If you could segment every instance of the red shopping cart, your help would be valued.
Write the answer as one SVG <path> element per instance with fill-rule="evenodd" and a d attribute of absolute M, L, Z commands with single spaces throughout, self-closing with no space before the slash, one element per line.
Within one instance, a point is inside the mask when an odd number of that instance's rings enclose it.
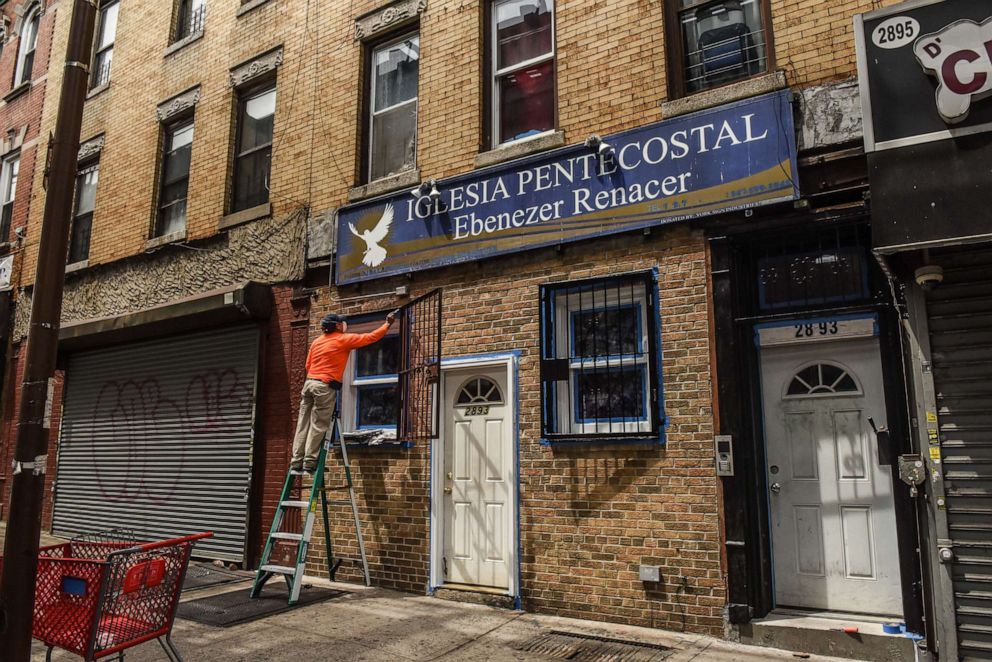
<path fill-rule="evenodd" d="M 182 658 L 171 638 L 172 627 L 193 544 L 213 533 L 203 533 L 151 543 L 137 543 L 129 533 L 118 530 L 105 533 L 80 537 L 66 543 L 42 548 L 39 556 L 32 635 L 48 646 L 47 661 L 56 647 L 75 653 L 90 661 L 116 654 L 123 660 L 123 650 L 156 638 L 172 662 L 181 662 Z"/>

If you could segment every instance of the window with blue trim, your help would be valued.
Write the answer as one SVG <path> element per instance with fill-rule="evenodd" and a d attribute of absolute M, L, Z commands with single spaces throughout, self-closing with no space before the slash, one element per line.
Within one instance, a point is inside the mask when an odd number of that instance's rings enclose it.
<path fill-rule="evenodd" d="M 345 431 L 382 429 L 395 430 L 397 425 L 399 400 L 398 381 L 400 354 L 400 338 L 395 325 L 387 336 L 374 344 L 354 350 L 349 360 L 344 383 L 344 398 L 342 404 L 342 424 Z M 358 333 L 369 332 L 381 325 L 385 312 L 349 319 L 348 331 Z"/>
<path fill-rule="evenodd" d="M 542 344 L 541 377 L 542 395 L 542 434 L 546 440 L 616 439 L 657 437 L 661 420 L 658 392 L 659 379 L 657 290 L 653 273 L 646 272 L 608 278 L 541 286 L 541 328 Z"/>

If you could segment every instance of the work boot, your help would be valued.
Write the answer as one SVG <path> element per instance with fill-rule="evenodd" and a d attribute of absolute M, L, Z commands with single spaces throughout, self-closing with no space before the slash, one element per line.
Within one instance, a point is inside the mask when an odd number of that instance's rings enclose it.
<path fill-rule="evenodd" d="M 314 460 L 306 460 L 303 464 L 303 470 L 307 473 L 311 473 L 311 474 L 315 472 L 317 467 L 317 462 Z"/>
<path fill-rule="evenodd" d="M 303 459 L 293 459 L 290 464 L 290 469 L 293 471 L 300 471 L 303 467 Z"/>

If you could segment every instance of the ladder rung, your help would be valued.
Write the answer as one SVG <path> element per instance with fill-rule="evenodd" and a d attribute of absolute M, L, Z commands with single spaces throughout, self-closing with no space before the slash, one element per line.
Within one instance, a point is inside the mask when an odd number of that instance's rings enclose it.
<path fill-rule="evenodd" d="M 265 572 L 268 572 L 276 574 L 291 575 L 296 575 L 296 569 L 292 567 L 276 565 L 267 565 L 262 565 L 260 569 Z"/>
<path fill-rule="evenodd" d="M 298 476 L 307 475 L 305 474 L 307 473 L 302 470 L 289 470 L 289 475 L 294 476 Z"/>
<path fill-rule="evenodd" d="M 284 532 L 276 532 L 271 534 L 272 539 L 273 538 L 285 540 L 292 540 L 297 541 L 302 540 L 302 534 L 298 533 Z"/>
<path fill-rule="evenodd" d="M 309 506 L 309 502 L 300 500 L 288 500 L 280 502 L 280 507 L 291 508 L 304 508 Z"/>

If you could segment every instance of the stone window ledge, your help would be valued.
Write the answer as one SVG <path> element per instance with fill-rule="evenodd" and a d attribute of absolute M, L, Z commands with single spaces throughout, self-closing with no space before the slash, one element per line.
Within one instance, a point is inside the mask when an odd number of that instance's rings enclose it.
<path fill-rule="evenodd" d="M 107 90 L 110 86 L 110 81 L 89 90 L 86 96 L 86 100 L 89 100 Z"/>
<path fill-rule="evenodd" d="M 246 2 L 242 3 L 236 12 L 236 17 L 240 17 L 258 7 L 268 3 L 271 0 L 249 0 Z"/>
<path fill-rule="evenodd" d="M 186 229 L 148 239 L 145 243 L 145 250 L 147 251 L 172 243 L 184 241 L 186 240 Z"/>
<path fill-rule="evenodd" d="M 12 89 L 3 97 L 3 101 L 8 102 L 8 103 L 26 93 L 30 89 L 32 84 L 30 80 L 25 82 Z"/>
<path fill-rule="evenodd" d="M 169 45 L 164 52 L 163 57 L 167 57 L 204 37 L 204 30 L 200 28 L 200 30 L 185 37 Z"/>
<path fill-rule="evenodd" d="M 663 118 L 675 117 L 741 100 L 762 94 L 786 88 L 787 84 L 785 73 L 780 70 L 774 72 L 750 78 L 723 86 L 707 90 L 685 97 L 660 103 Z"/>
<path fill-rule="evenodd" d="M 475 158 L 475 168 L 483 168 L 540 152 L 564 146 L 565 142 L 564 132 L 559 130 L 544 133 L 534 137 L 523 139 L 506 144 L 489 151 L 477 154 Z"/>
<path fill-rule="evenodd" d="M 271 203 L 264 203 L 264 204 L 229 214 L 221 218 L 218 226 L 218 230 L 223 230 L 256 220 L 269 217 L 272 215 Z"/>
<path fill-rule="evenodd" d="M 404 188 L 418 186 L 421 182 L 419 169 L 411 169 L 372 181 L 367 184 L 349 189 L 348 196 L 349 202 L 355 202 L 360 200 L 377 196 Z"/>
<path fill-rule="evenodd" d="M 73 263 L 67 264 L 65 269 L 65 273 L 68 274 L 80 271 L 85 269 L 89 267 L 89 263 L 88 259 L 86 260 L 78 261 Z"/>

